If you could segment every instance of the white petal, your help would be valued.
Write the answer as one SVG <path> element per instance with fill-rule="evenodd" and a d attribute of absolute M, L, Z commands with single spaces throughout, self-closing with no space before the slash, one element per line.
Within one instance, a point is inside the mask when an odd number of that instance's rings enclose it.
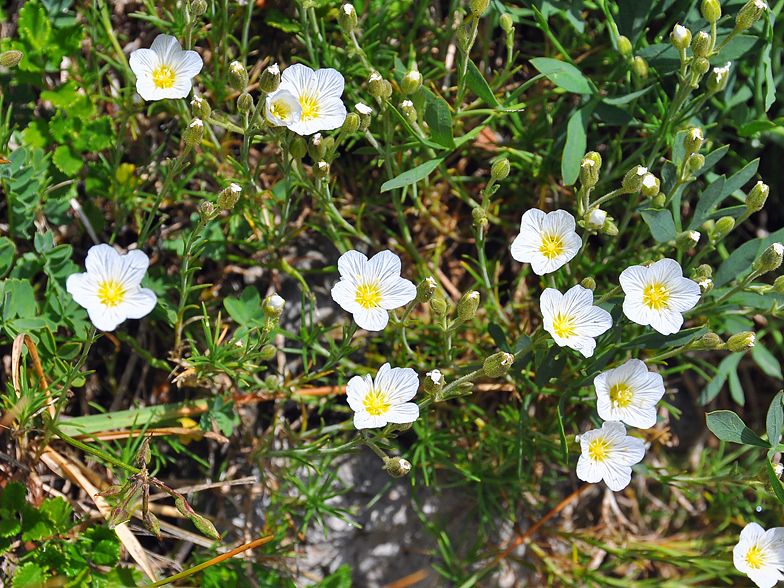
<path fill-rule="evenodd" d="M 354 250 L 350 250 L 343 254 L 338 260 L 338 269 L 341 277 L 349 277 L 357 279 L 362 277 L 364 274 L 364 269 L 368 260 L 366 256 L 359 252 Z"/>
<path fill-rule="evenodd" d="M 383 309 L 391 310 L 405 305 L 415 299 L 417 290 L 415 285 L 410 281 L 403 278 L 396 277 L 393 282 L 383 285 L 381 289 L 382 297 L 380 304 Z"/>
<path fill-rule="evenodd" d="M 414 422 L 419 417 L 420 411 L 418 404 L 407 402 L 390 407 L 385 416 L 386 420 L 391 423 L 401 424 Z"/>
<path fill-rule="evenodd" d="M 581 455 L 578 461 L 576 472 L 577 477 L 585 482 L 596 483 L 600 482 L 602 479 L 602 473 L 595 463 L 586 456 L 585 455 Z"/>
<path fill-rule="evenodd" d="M 356 285 L 352 280 L 342 279 L 334 285 L 331 291 L 331 295 L 334 301 L 339 304 L 342 308 L 348 312 L 353 313 L 360 307 L 356 300 Z"/>
<path fill-rule="evenodd" d="M 150 76 L 154 70 L 158 67 L 159 63 L 158 55 L 150 49 L 139 49 L 131 52 L 129 59 L 129 64 L 134 74 L 139 78 L 143 76 Z"/>
<path fill-rule="evenodd" d="M 317 91 L 317 79 L 314 70 L 302 64 L 294 64 L 285 69 L 282 73 L 279 89 L 287 90 L 299 98 L 304 94 L 308 95 Z"/>
<path fill-rule="evenodd" d="M 159 34 L 154 40 L 150 48 L 159 57 L 160 63 L 170 64 L 177 54 L 182 53 L 182 48 L 177 38 L 169 35 Z"/>
<path fill-rule="evenodd" d="M 115 268 L 119 267 L 120 263 L 120 256 L 114 248 L 106 244 L 101 244 L 93 246 L 89 249 L 85 262 L 87 273 L 99 280 L 115 277 Z"/>
<path fill-rule="evenodd" d="M 364 379 L 360 376 L 357 375 L 352 377 L 347 384 L 346 391 L 348 405 L 356 412 L 363 411 L 364 409 L 363 401 L 367 393 L 368 389 L 372 388 L 372 381 L 368 374 Z"/>
<path fill-rule="evenodd" d="M 546 288 L 540 296 L 540 308 L 546 329 L 549 321 L 550 328 L 552 328 L 552 322 L 559 310 L 559 308 L 563 299 L 563 294 L 557 290 L 552 288 Z"/>
<path fill-rule="evenodd" d="M 199 74 L 203 66 L 203 61 L 200 55 L 196 51 L 188 50 L 186 51 L 182 51 L 176 58 L 173 69 L 178 80 L 181 77 L 191 80 L 197 75 Z"/>
<path fill-rule="evenodd" d="M 127 293 L 121 305 L 122 311 L 128 319 L 139 319 L 148 315 L 155 307 L 157 303 L 157 296 L 152 290 L 145 288 L 137 288 Z"/>
<path fill-rule="evenodd" d="M 619 466 L 607 464 L 602 476 L 609 489 L 616 492 L 623 490 L 623 489 L 630 484 L 632 471 L 630 467 Z"/>
<path fill-rule="evenodd" d="M 368 331 L 382 331 L 387 325 L 389 320 L 389 316 L 387 311 L 379 307 L 366 309 L 360 306 L 353 314 L 354 319 L 358 326 Z"/>
<path fill-rule="evenodd" d="M 411 368 L 394 368 L 389 373 L 389 387 L 390 393 L 388 399 L 394 404 L 406 402 L 415 396 L 419 386 L 419 379 L 416 371 Z"/>
<path fill-rule="evenodd" d="M 321 68 L 315 72 L 320 97 L 329 98 L 340 98 L 344 90 L 344 78 L 337 70 L 330 68 Z"/>

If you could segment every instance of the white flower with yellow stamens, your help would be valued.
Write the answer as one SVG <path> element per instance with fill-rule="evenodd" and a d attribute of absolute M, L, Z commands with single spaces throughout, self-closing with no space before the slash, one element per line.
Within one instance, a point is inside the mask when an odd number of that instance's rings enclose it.
<path fill-rule="evenodd" d="M 303 111 L 299 101 L 291 92 L 285 90 L 281 91 L 279 90 L 272 94 L 268 95 L 266 99 L 265 112 L 266 117 L 269 123 L 274 126 L 284 126 L 289 127 L 293 124 L 298 123 L 302 120 L 302 115 Z"/>
<path fill-rule="evenodd" d="M 344 78 L 337 70 L 330 68 L 323 68 L 315 71 L 303 64 L 295 64 L 284 70 L 277 90 L 268 97 L 268 103 L 276 104 L 279 92 L 287 92 L 294 96 L 299 104 L 301 111 L 300 119 L 286 125 L 294 132 L 300 135 L 309 135 L 320 131 L 336 129 L 343 125 L 347 112 L 341 98 L 344 88 Z M 286 104 L 290 99 L 286 98 Z"/>
<path fill-rule="evenodd" d="M 580 443 L 582 453 L 578 461 L 576 472 L 578 479 L 595 484 L 603 479 L 610 489 L 617 492 L 626 487 L 631 481 L 631 466 L 641 461 L 645 455 L 644 443 L 641 439 L 626 435 L 626 428 L 622 423 L 615 421 L 605 421 L 600 429 L 591 430 L 577 437 Z"/>
<path fill-rule="evenodd" d="M 519 262 L 530 263 L 533 270 L 538 276 L 556 271 L 576 256 L 582 244 L 581 239 L 574 230 L 576 225 L 574 217 L 566 211 L 559 210 L 547 213 L 537 209 L 532 209 L 523 214 L 520 233 L 511 245 L 511 253 L 513 258 Z"/>
<path fill-rule="evenodd" d="M 379 368 L 374 381 L 369 374 L 364 377 L 355 376 L 349 380 L 346 390 L 348 403 L 354 412 L 354 424 L 357 429 L 376 428 L 385 426 L 389 423 L 402 424 L 414 422 L 419 416 L 419 406 L 410 401 L 416 394 L 420 382 L 415 371 L 410 368 L 390 368 L 390 364 L 386 363 Z"/>
<path fill-rule="evenodd" d="M 156 37 L 152 44 L 150 49 L 139 49 L 132 52 L 129 59 L 129 64 L 137 79 L 136 90 L 143 99 L 152 101 L 167 98 L 184 98 L 189 94 L 192 88 L 192 79 L 201 71 L 203 64 L 202 59 L 197 52 L 191 50 L 183 51 L 179 42 L 175 37 L 162 34 Z"/>
<path fill-rule="evenodd" d="M 401 261 L 395 254 L 389 251 L 381 251 L 369 260 L 365 255 L 353 250 L 345 253 L 338 259 L 338 269 L 342 278 L 331 290 L 332 298 L 345 310 L 353 315 L 358 326 L 369 331 L 381 331 L 387 326 L 389 318 L 388 311 L 405 305 L 416 298 L 416 287 L 412 282 L 401 277 Z"/>
<path fill-rule="evenodd" d="M 555 289 L 549 288 L 545 289 L 540 298 L 540 306 L 543 318 L 543 327 L 553 338 L 558 345 L 562 347 L 566 346 L 578 351 L 586 357 L 592 356 L 597 342 L 593 339 L 612 327 L 612 319 L 609 312 L 599 307 L 593 305 L 593 292 L 577 284 L 564 294 Z"/>
<path fill-rule="evenodd" d="M 766 531 L 759 524 L 752 522 L 747 524 L 741 532 L 738 544 L 733 549 L 733 559 L 735 567 L 741 572 L 745 573 L 759 588 L 771 588 L 784 578 L 782 574 L 784 570 L 784 528 L 776 527 Z"/>
<path fill-rule="evenodd" d="M 663 335 L 670 335 L 679 331 L 683 323 L 682 313 L 694 308 L 701 296 L 700 286 L 693 280 L 683 277 L 682 268 L 677 262 L 671 259 L 662 259 L 649 266 L 633 266 L 626 269 L 620 275 L 619 282 L 626 296 L 623 305 L 624 314 L 632 321 L 641 325 L 649 325 Z"/>
<path fill-rule="evenodd" d="M 134 250 L 125 255 L 119 255 L 110 245 L 100 244 L 90 248 L 85 263 L 87 273 L 71 274 L 66 281 L 66 290 L 72 295 L 75 302 L 86 309 L 90 319 L 97 329 L 110 332 L 127 319 L 139 319 L 150 313 L 157 303 L 157 297 L 151 289 L 139 287 L 149 265 L 149 259 L 146 254 L 139 250 Z"/>
<path fill-rule="evenodd" d="M 594 380 L 597 396 L 597 410 L 601 419 L 608 421 L 622 421 L 628 425 L 643 429 L 656 425 L 657 415 L 656 405 L 666 392 L 661 374 L 648 371 L 646 364 L 638 359 L 632 359 L 617 368 L 608 370 L 598 375 Z"/>

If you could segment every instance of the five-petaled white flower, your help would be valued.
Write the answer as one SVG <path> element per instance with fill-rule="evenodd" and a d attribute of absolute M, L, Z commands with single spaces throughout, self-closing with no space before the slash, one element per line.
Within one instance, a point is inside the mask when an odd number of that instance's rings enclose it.
<path fill-rule="evenodd" d="M 336 129 L 343 125 L 347 112 L 341 98 L 344 88 L 344 78 L 337 70 L 330 68 L 323 68 L 315 71 L 303 64 L 295 64 L 282 71 L 279 88 L 267 98 L 267 117 L 270 121 L 270 113 L 280 121 L 287 121 L 296 115 L 296 111 L 290 111 L 293 104 L 288 96 L 283 97 L 278 94 L 285 92 L 291 95 L 298 102 L 301 112 L 299 120 L 282 123 L 299 135 L 309 135 L 319 131 Z"/>
<path fill-rule="evenodd" d="M 289 127 L 293 124 L 301 122 L 303 114 L 303 109 L 300 102 L 295 95 L 286 90 L 281 91 L 279 90 L 266 97 L 265 113 L 267 120 L 274 126 L 285 126 Z"/>
<path fill-rule="evenodd" d="M 192 88 L 192 79 L 201 71 L 203 64 L 202 59 L 196 51 L 189 50 L 183 51 L 178 40 L 172 36 L 161 34 L 156 37 L 152 44 L 150 49 L 139 49 L 132 52 L 129 59 L 129 64 L 137 78 L 136 89 L 144 100 L 160 100 L 164 98 L 184 98 L 189 94 Z"/>
<path fill-rule="evenodd" d="M 412 368 L 390 368 L 390 363 L 380 366 L 374 381 L 369 374 L 364 377 L 355 376 L 350 379 L 346 388 L 348 404 L 354 412 L 354 424 L 357 429 L 361 429 L 382 427 L 389 423 L 401 424 L 414 422 L 419 416 L 419 405 L 409 401 L 415 396 L 419 385 L 419 378 Z"/>
<path fill-rule="evenodd" d="M 679 331 L 683 323 L 682 313 L 692 309 L 699 301 L 701 294 L 699 285 L 693 280 L 683 277 L 682 268 L 677 262 L 671 259 L 662 259 L 649 266 L 633 266 L 625 269 L 620 275 L 619 282 L 625 294 L 623 305 L 624 314 L 632 321 L 641 325 L 649 325 L 663 335 L 670 335 Z"/>
<path fill-rule="evenodd" d="M 596 345 L 594 338 L 600 335 L 612 327 L 612 320 L 609 312 L 599 307 L 593 305 L 593 292 L 577 284 L 564 294 L 555 289 L 549 288 L 545 289 L 540 298 L 540 306 L 543 318 L 544 329 L 550 334 L 559 346 L 566 346 L 576 350 L 588 358 L 592 355 Z"/>
<path fill-rule="evenodd" d="M 758 523 L 752 522 L 747 524 L 741 532 L 738 544 L 733 549 L 733 560 L 736 568 L 747 575 L 759 588 L 771 588 L 784 578 L 782 574 L 784 570 L 784 527 L 776 527 L 766 531 Z"/>
<path fill-rule="evenodd" d="M 388 311 L 407 304 L 416 297 L 416 287 L 412 282 L 401 277 L 401 260 L 391 251 L 381 251 L 369 260 L 365 255 L 353 250 L 345 253 L 338 259 L 338 269 L 342 278 L 331 290 L 332 298 L 345 310 L 353 315 L 358 326 L 369 331 L 381 331 L 387 326 L 389 318 Z"/>
<path fill-rule="evenodd" d="M 582 244 L 581 239 L 575 231 L 576 224 L 573 216 L 566 211 L 558 210 L 548 213 L 536 209 L 532 209 L 523 214 L 520 233 L 513 242 L 511 246 L 512 257 L 519 262 L 530 263 L 533 270 L 538 276 L 556 271 L 576 256 Z"/>
<path fill-rule="evenodd" d="M 597 408 L 599 416 L 605 421 L 622 421 L 628 425 L 644 429 L 650 428 L 656 424 L 657 416 L 656 404 L 666 392 L 661 374 L 648 371 L 646 364 L 638 359 L 632 359 L 617 368 L 608 370 L 598 375 L 594 380 L 597 396 Z"/>
<path fill-rule="evenodd" d="M 119 255 L 112 246 L 101 244 L 90 248 L 85 263 L 87 273 L 71 274 L 66 280 L 66 290 L 72 295 L 75 302 L 86 309 L 92 323 L 100 330 L 111 331 L 127 319 L 139 319 L 150 313 L 157 303 L 157 297 L 151 289 L 139 287 L 149 265 L 149 259 L 145 253 L 139 250 L 134 250 L 125 255 Z"/>
<path fill-rule="evenodd" d="M 609 488 L 614 491 L 619 491 L 626 487 L 631 481 L 631 466 L 641 461 L 645 455 L 644 443 L 641 439 L 626 435 L 626 428 L 622 423 L 615 421 L 605 421 L 600 429 L 591 430 L 577 437 L 581 445 L 582 453 L 578 461 L 576 472 L 578 478 L 586 482 L 597 483 L 603 479 Z"/>

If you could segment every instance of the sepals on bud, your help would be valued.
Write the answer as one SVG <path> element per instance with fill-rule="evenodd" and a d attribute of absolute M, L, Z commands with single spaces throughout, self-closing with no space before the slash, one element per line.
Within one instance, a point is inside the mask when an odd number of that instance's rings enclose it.
<path fill-rule="evenodd" d="M 296 136 L 292 142 L 290 147 L 290 151 L 291 155 L 294 159 L 300 160 L 306 155 L 308 148 L 307 144 L 304 139 L 304 138 L 300 136 Z"/>
<path fill-rule="evenodd" d="M 730 337 L 726 344 L 727 349 L 735 353 L 743 353 L 751 349 L 755 346 L 756 338 L 755 333 L 751 332 L 741 332 Z"/>
<path fill-rule="evenodd" d="M 617 44 L 618 50 L 621 56 L 625 58 L 631 58 L 633 49 L 630 40 L 625 36 L 622 35 L 617 38 Z"/>
<path fill-rule="evenodd" d="M 280 296 L 275 294 L 266 298 L 262 305 L 262 310 L 264 313 L 266 318 L 276 320 L 281 316 L 286 301 Z"/>
<path fill-rule="evenodd" d="M 445 316 L 449 309 L 447 302 L 443 298 L 435 297 L 429 301 L 431 308 L 436 316 Z"/>
<path fill-rule="evenodd" d="M 322 160 L 314 164 L 312 169 L 315 178 L 320 180 L 328 178 L 330 170 L 330 165 L 326 161 Z"/>
<path fill-rule="evenodd" d="M 700 31 L 694 38 L 691 47 L 693 52 L 696 57 L 701 57 L 706 58 L 711 48 L 711 35 L 704 31 Z"/>
<path fill-rule="evenodd" d="M 216 202 L 220 208 L 224 210 L 232 210 L 242 193 L 242 188 L 236 183 L 232 182 L 228 187 L 221 191 Z"/>
<path fill-rule="evenodd" d="M 470 8 L 474 17 L 478 17 L 482 16 L 487 9 L 489 5 L 489 0 L 471 0 L 470 4 Z"/>
<path fill-rule="evenodd" d="M 582 159 L 579 172 L 579 177 L 582 185 L 590 189 L 598 183 L 600 167 L 601 163 L 597 164 L 593 158 L 587 156 Z"/>
<path fill-rule="evenodd" d="M 692 68 L 701 76 L 707 73 L 710 69 L 710 63 L 708 59 L 704 57 L 696 57 L 692 63 Z M 696 85 L 692 87 L 696 87 Z"/>
<path fill-rule="evenodd" d="M 691 45 L 692 36 L 691 31 L 687 28 L 677 23 L 670 35 L 670 41 L 673 46 L 680 51 L 687 49 Z"/>
<path fill-rule="evenodd" d="M 203 15 L 206 11 L 208 7 L 206 0 L 192 0 L 189 7 L 191 14 L 195 16 L 199 16 Z"/>
<path fill-rule="evenodd" d="M 707 81 L 707 87 L 710 93 L 715 93 L 720 92 L 726 88 L 731 62 L 727 62 L 724 67 L 715 67 L 712 72 Z"/>
<path fill-rule="evenodd" d="M 486 227 L 489 223 L 485 210 L 481 207 L 477 207 L 472 210 L 473 225 L 481 228 Z"/>
<path fill-rule="evenodd" d="M 763 274 L 777 269 L 782 264 L 782 260 L 784 256 L 784 246 L 780 243 L 774 243 L 764 251 L 762 255 L 753 263 L 752 268 L 760 274 Z"/>
<path fill-rule="evenodd" d="M 701 7 L 701 15 L 711 24 L 717 22 L 721 16 L 721 7 L 718 0 L 703 0 Z"/>
<path fill-rule="evenodd" d="M 351 135 L 357 131 L 360 125 L 360 120 L 359 115 L 354 112 L 350 112 L 352 113 L 348 113 L 341 128 L 341 132 L 347 135 Z"/>
<path fill-rule="evenodd" d="M 321 133 L 316 133 L 310 137 L 308 144 L 308 152 L 311 158 L 315 161 L 321 160 L 325 157 L 327 150 L 327 145 L 322 137 Z"/>
<path fill-rule="evenodd" d="M 712 267 L 707 264 L 702 264 L 694 269 L 691 274 L 691 279 L 694 281 L 699 282 L 700 280 L 707 279 L 712 277 Z"/>
<path fill-rule="evenodd" d="M 215 209 L 214 205 L 211 202 L 205 201 L 200 205 L 199 212 L 200 216 L 203 222 L 207 222 L 212 219 L 216 217 L 219 213 Z"/>
<path fill-rule="evenodd" d="M 637 165 L 624 176 L 622 184 L 623 190 L 627 193 L 634 193 L 641 190 L 643 183 L 643 179 L 648 172 L 648 168 Z"/>
<path fill-rule="evenodd" d="M 229 71 L 229 81 L 232 88 L 240 92 L 244 92 L 245 88 L 247 87 L 249 78 L 248 73 L 244 65 L 238 61 L 234 61 L 230 64 Z"/>
<path fill-rule="evenodd" d="M 717 349 L 722 347 L 724 343 L 720 336 L 713 332 L 709 331 L 699 339 L 699 348 L 704 349 Z"/>
<path fill-rule="evenodd" d="M 194 148 L 200 145 L 203 137 L 204 129 L 202 120 L 198 118 L 194 118 L 184 132 L 183 135 L 184 142 L 190 147 Z"/>
<path fill-rule="evenodd" d="M 650 199 L 656 197 L 660 191 L 660 180 L 652 173 L 648 172 L 643 177 L 641 189 L 643 196 Z"/>
<path fill-rule="evenodd" d="M 681 232 L 676 238 L 676 247 L 682 251 L 688 251 L 694 248 L 698 243 L 701 236 L 699 232 L 691 230 Z"/>
<path fill-rule="evenodd" d="M 356 103 L 354 110 L 359 116 L 360 120 L 359 131 L 364 132 L 368 128 L 371 121 L 372 108 L 362 103 Z"/>
<path fill-rule="evenodd" d="M 142 518 L 144 527 L 154 535 L 159 539 L 157 540 L 162 540 L 160 525 L 158 518 L 152 513 L 148 511 L 144 513 Z"/>
<path fill-rule="evenodd" d="M 357 13 L 353 5 L 347 3 L 340 7 L 338 18 L 339 25 L 344 33 L 349 34 L 356 29 L 358 21 Z"/>
<path fill-rule="evenodd" d="M 431 276 L 429 276 L 422 281 L 417 287 L 417 291 L 415 300 L 419 303 L 429 302 L 433 297 L 438 287 L 436 280 Z"/>
<path fill-rule="evenodd" d="M 699 127 L 694 127 L 687 132 L 684 138 L 684 150 L 690 155 L 699 151 L 701 148 L 704 141 L 704 137 L 702 131 Z"/>
<path fill-rule="evenodd" d="M 649 72 L 649 67 L 647 61 L 639 55 L 633 58 L 632 63 L 632 69 L 635 74 L 638 78 L 643 81 L 647 80 Z"/>
<path fill-rule="evenodd" d="M 597 231 L 602 229 L 607 219 L 607 214 L 605 211 L 598 208 L 594 208 L 588 215 L 586 219 L 584 220 L 586 228 L 592 230 Z"/>
<path fill-rule="evenodd" d="M 259 358 L 263 361 L 270 361 L 276 356 L 277 350 L 275 346 L 271 344 L 266 344 L 260 349 L 259 354 Z"/>
<path fill-rule="evenodd" d="M 237 110 L 242 114 L 246 114 L 250 112 L 254 107 L 253 100 L 250 94 L 245 91 L 238 96 L 237 101 Z"/>
<path fill-rule="evenodd" d="M 746 205 L 749 213 L 758 211 L 762 209 L 768 197 L 770 191 L 769 186 L 761 181 L 758 181 L 748 194 L 746 200 Z"/>
<path fill-rule="evenodd" d="M 411 463 L 404 459 L 399 457 L 392 457 L 387 461 L 383 467 L 393 478 L 400 478 L 406 476 L 412 469 Z"/>
<path fill-rule="evenodd" d="M 277 63 L 275 63 L 267 67 L 262 73 L 259 80 L 259 88 L 264 92 L 268 94 L 276 91 L 280 85 L 281 73 L 280 69 Z"/>
<path fill-rule="evenodd" d="M 778 276 L 774 281 L 773 285 L 773 289 L 776 293 L 780 294 L 784 294 L 784 276 Z"/>
<path fill-rule="evenodd" d="M 192 112 L 194 117 L 201 118 L 202 120 L 210 118 L 211 113 L 211 108 L 208 102 L 204 98 L 195 95 L 191 102 Z"/>
<path fill-rule="evenodd" d="M 442 373 L 437 369 L 435 369 L 430 372 L 427 372 L 423 385 L 424 390 L 427 394 L 434 395 L 438 394 L 443 390 L 445 379 Z"/>
<path fill-rule="evenodd" d="M 740 31 L 747 30 L 760 19 L 762 15 L 767 8 L 767 5 L 761 0 L 749 0 L 741 9 L 736 17 L 736 23 L 735 28 Z"/>
<path fill-rule="evenodd" d="M 483 370 L 486 376 L 496 378 L 505 375 L 514 363 L 514 354 L 503 352 L 499 352 L 486 358 L 483 365 Z"/>
<path fill-rule="evenodd" d="M 736 220 L 729 216 L 724 216 L 717 220 L 715 225 L 711 234 L 711 239 L 715 241 L 721 239 L 734 229 Z"/>
<path fill-rule="evenodd" d="M 458 303 L 457 310 L 458 318 L 464 322 L 472 319 L 475 315 L 480 303 L 480 294 L 476 291 L 472 290 L 467 292 L 466 292 Z"/>
<path fill-rule="evenodd" d="M 0 65 L 9 68 L 14 67 L 20 63 L 24 55 L 23 51 L 15 50 L 9 50 L 0 54 Z"/>
<path fill-rule="evenodd" d="M 701 154 L 695 153 L 688 157 L 686 164 L 685 169 L 687 176 L 689 176 L 700 170 L 703 166 L 705 161 L 705 157 Z"/>
<path fill-rule="evenodd" d="M 418 115 L 417 111 L 412 100 L 406 99 L 401 103 L 400 108 L 404 116 L 409 123 L 413 123 L 417 121 Z"/>
<path fill-rule="evenodd" d="M 384 90 L 384 80 L 380 73 L 374 70 L 370 75 L 368 81 L 368 93 L 375 98 L 381 97 Z"/>
<path fill-rule="evenodd" d="M 580 283 L 581 286 L 589 290 L 594 291 L 596 287 L 596 282 L 594 278 L 590 277 L 585 277 Z"/>
<path fill-rule="evenodd" d="M 493 163 L 491 167 L 491 178 L 497 182 L 503 181 L 509 175 L 510 171 L 510 161 L 506 158 L 501 158 Z"/>
<path fill-rule="evenodd" d="M 412 69 L 406 73 L 401 82 L 401 90 L 404 95 L 408 95 L 416 93 L 422 86 L 423 80 L 421 73 L 417 69 Z"/>
<path fill-rule="evenodd" d="M 510 14 L 505 12 L 499 18 L 499 23 L 503 31 L 508 34 L 514 30 L 514 22 Z"/>

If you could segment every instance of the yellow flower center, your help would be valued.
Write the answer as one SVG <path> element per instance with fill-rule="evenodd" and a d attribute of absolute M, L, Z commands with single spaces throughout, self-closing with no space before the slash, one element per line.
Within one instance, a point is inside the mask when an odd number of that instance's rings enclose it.
<path fill-rule="evenodd" d="M 355 300 L 361 306 L 366 309 L 378 307 L 380 305 L 381 295 L 378 285 L 374 283 L 372 284 L 362 284 L 357 288 Z"/>
<path fill-rule="evenodd" d="M 304 121 L 313 120 L 319 116 L 319 105 L 316 95 L 303 95 L 298 99 L 302 108 L 302 120 Z"/>
<path fill-rule="evenodd" d="M 575 325 L 575 321 L 573 317 L 563 314 L 559 312 L 553 320 L 553 330 L 558 337 L 566 338 L 577 335 L 574 329 Z"/>
<path fill-rule="evenodd" d="M 373 389 L 368 392 L 363 401 L 364 406 L 369 415 L 374 416 L 385 414 L 391 405 L 385 393 L 377 389 Z"/>
<path fill-rule="evenodd" d="M 124 287 L 119 283 L 113 280 L 106 280 L 99 285 L 97 295 L 101 303 L 105 306 L 110 307 L 114 307 L 122 303 L 125 299 L 126 291 Z"/>
<path fill-rule="evenodd" d="M 551 260 L 560 255 L 564 252 L 564 247 L 563 240 L 560 236 L 554 235 L 542 235 L 542 242 L 540 246 L 540 252 L 547 258 Z"/>
<path fill-rule="evenodd" d="M 152 76 L 153 82 L 156 87 L 160 89 L 167 89 L 173 87 L 175 80 L 175 74 L 172 69 L 164 65 L 160 65 L 157 69 L 153 71 Z"/>
<path fill-rule="evenodd" d="M 608 457 L 610 448 L 609 443 L 601 437 L 594 440 L 589 443 L 588 452 L 590 459 L 596 462 L 604 462 Z"/>
<path fill-rule="evenodd" d="M 622 383 L 621 384 L 617 384 L 611 387 L 609 394 L 612 404 L 620 408 L 624 408 L 630 405 L 634 396 L 633 392 L 629 387 Z"/>
<path fill-rule="evenodd" d="M 668 301 L 670 296 L 670 292 L 664 284 L 654 283 L 645 287 L 643 291 L 643 304 L 653 310 L 660 310 L 668 308 Z"/>
<path fill-rule="evenodd" d="M 759 569 L 765 565 L 765 555 L 762 549 L 757 545 L 753 545 L 748 551 L 745 556 L 746 563 L 750 568 L 755 570 Z"/>
<path fill-rule="evenodd" d="M 283 121 L 288 122 L 292 112 L 290 105 L 285 102 L 281 100 L 282 101 L 276 101 L 271 103 L 270 108 L 270 113 L 275 117 Z"/>

